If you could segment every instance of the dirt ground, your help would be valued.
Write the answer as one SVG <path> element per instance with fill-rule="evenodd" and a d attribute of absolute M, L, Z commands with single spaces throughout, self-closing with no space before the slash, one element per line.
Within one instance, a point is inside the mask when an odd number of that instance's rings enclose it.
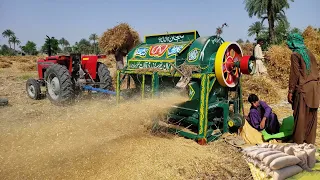
<path fill-rule="evenodd" d="M 30 64 L 35 64 L 34 59 L 29 63 L 25 59 L 22 64 L 18 59 L 14 59 L 9 68 L 0 68 L 0 97 L 8 97 L 10 106 L 0 108 L 0 179 L 252 179 L 250 171 L 239 150 L 220 140 L 201 147 L 194 141 L 171 135 L 151 135 L 150 130 L 151 122 L 167 110 L 173 104 L 184 101 L 186 97 L 181 97 L 173 94 L 161 99 L 135 102 L 131 101 L 116 106 L 114 98 L 107 99 L 99 98 L 90 99 L 85 97 L 72 106 L 58 107 L 51 104 L 47 98 L 37 101 L 28 98 L 25 89 L 26 80 L 31 77 L 37 78 L 37 74 Z M 269 103 L 280 119 L 292 114 L 290 107 L 286 102 L 286 90 L 282 89 L 267 78 L 263 81 L 274 85 L 275 92 L 279 95 L 278 101 Z M 268 101 L 269 95 L 262 95 L 262 99 Z M 244 112 L 248 112 L 249 106 L 246 102 Z M 259 94 L 260 88 L 251 91 Z M 10 62 L 7 58 L 5 62 Z"/>
<path fill-rule="evenodd" d="M 10 68 L 0 68 L 0 97 L 5 97 L 9 99 L 9 106 L 0 108 L 0 179 L 252 179 L 249 168 L 243 159 L 241 153 L 235 148 L 222 141 L 217 141 L 206 146 L 201 146 L 191 140 L 171 135 L 160 136 L 151 134 L 149 129 L 152 119 L 158 116 L 173 104 L 185 100 L 183 96 L 170 95 L 163 99 L 138 102 L 129 102 L 116 106 L 114 98 L 108 99 L 97 98 L 93 99 L 82 98 L 75 105 L 66 107 L 58 107 L 51 104 L 48 99 L 36 101 L 28 98 L 25 89 L 26 80 L 31 77 L 37 77 L 35 69 L 32 70 L 21 68 L 21 63 L 14 61 Z"/>

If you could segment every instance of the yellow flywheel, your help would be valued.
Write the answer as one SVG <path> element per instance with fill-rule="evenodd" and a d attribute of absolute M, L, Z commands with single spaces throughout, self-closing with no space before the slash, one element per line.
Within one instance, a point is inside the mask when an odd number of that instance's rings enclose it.
<path fill-rule="evenodd" d="M 238 82 L 240 75 L 240 71 L 239 66 L 236 66 L 237 61 L 239 64 L 243 56 L 243 53 L 239 44 L 235 42 L 224 42 L 219 48 L 216 55 L 215 60 L 215 66 L 214 66 L 216 77 L 220 85 L 226 87 L 235 87 L 238 83 Z"/>

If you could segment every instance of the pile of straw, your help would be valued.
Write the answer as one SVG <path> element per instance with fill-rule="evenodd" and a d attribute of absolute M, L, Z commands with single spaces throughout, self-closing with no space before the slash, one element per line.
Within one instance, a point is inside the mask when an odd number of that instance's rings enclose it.
<path fill-rule="evenodd" d="M 282 88 L 287 88 L 288 84 L 290 69 L 290 57 L 292 53 L 292 51 L 284 45 L 274 45 L 269 48 L 267 53 L 266 55 L 270 57 L 270 61 L 268 62 L 267 67 L 268 73 L 271 78 L 280 84 Z"/>
<path fill-rule="evenodd" d="M 36 70 L 36 61 L 39 59 L 44 58 L 44 56 L 0 56 L 0 68 L 9 68 L 13 66 L 11 65 L 17 64 L 19 67 L 20 70 L 20 67 L 26 71 L 31 71 Z M 28 68 L 23 68 L 26 66 L 28 66 Z M 33 66 L 34 66 L 34 68 L 30 67 Z"/>
<path fill-rule="evenodd" d="M 269 75 L 272 79 L 280 84 L 282 88 L 286 88 L 288 87 L 288 83 L 290 70 L 290 59 L 292 52 L 286 45 L 284 42 L 283 44 L 279 45 L 274 45 L 269 48 L 267 53 L 265 54 L 270 57 L 270 60 L 267 65 L 268 73 Z M 316 30 L 310 26 L 308 26 L 304 31 L 303 33 L 304 41 L 308 49 L 313 53 L 316 58 L 318 62 L 318 67 L 320 64 L 320 33 Z"/>
<path fill-rule="evenodd" d="M 242 90 L 243 98 L 244 102 L 247 102 L 248 95 L 252 93 L 257 95 L 260 99 L 265 101 L 268 103 L 278 103 L 281 99 L 281 97 L 275 85 L 272 80 L 268 79 L 267 77 L 259 76 L 242 76 L 241 83 L 243 89 Z"/>
<path fill-rule="evenodd" d="M 11 67 L 13 63 L 7 58 L 4 58 L 4 56 L 0 56 L 0 68 L 10 68 Z"/>
<path fill-rule="evenodd" d="M 243 55 L 248 56 L 254 55 L 253 54 L 254 45 L 251 43 L 243 43 L 245 44 L 240 44 L 241 46 L 242 52 L 243 50 Z"/>
<path fill-rule="evenodd" d="M 37 69 L 37 64 L 35 63 L 19 63 L 18 65 L 18 69 L 24 72 L 32 71 L 36 71 Z"/>
<path fill-rule="evenodd" d="M 140 42 L 139 35 L 136 31 L 131 28 L 127 23 L 122 23 L 104 32 L 99 41 L 99 46 L 102 51 L 107 54 L 115 54 L 115 52 L 122 52 L 126 53 L 128 52 L 135 46 Z"/>
<path fill-rule="evenodd" d="M 309 49 L 314 55 L 318 61 L 319 64 L 320 60 L 320 32 L 313 28 L 314 27 L 308 26 L 305 30 L 302 35 L 303 35 L 305 42 L 306 45 Z"/>

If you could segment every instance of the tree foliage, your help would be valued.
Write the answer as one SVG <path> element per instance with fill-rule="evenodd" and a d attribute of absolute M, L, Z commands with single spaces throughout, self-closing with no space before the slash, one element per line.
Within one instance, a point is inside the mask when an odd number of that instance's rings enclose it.
<path fill-rule="evenodd" d="M 258 22 L 254 22 L 251 26 L 250 24 L 248 31 L 248 36 L 255 36 L 257 40 L 257 38 L 259 38 L 260 33 L 264 32 L 266 29 L 262 22 L 256 21 Z"/>
<path fill-rule="evenodd" d="M 13 52 L 12 52 L 10 47 L 9 47 L 5 44 L 1 46 L 0 53 L 2 55 L 13 55 Z"/>
<path fill-rule="evenodd" d="M 236 41 L 236 42 L 240 44 L 244 43 L 244 42 L 241 38 Z"/>
<path fill-rule="evenodd" d="M 245 4 L 245 8 L 250 18 L 254 16 L 256 16 L 262 20 L 262 23 L 266 18 L 268 21 L 268 33 L 269 39 L 271 43 L 275 43 L 275 22 L 278 21 L 282 21 L 287 22 L 284 10 L 289 8 L 289 1 L 294 2 L 294 0 L 244 0 Z"/>
<path fill-rule="evenodd" d="M 21 47 L 21 48 L 26 54 L 31 55 L 37 55 L 38 53 L 36 48 L 36 44 L 35 43 L 31 41 L 27 41 L 26 45 Z"/>
<path fill-rule="evenodd" d="M 19 39 L 14 35 L 13 35 L 9 38 L 9 42 L 13 43 L 14 49 L 15 51 L 15 46 L 20 44 L 21 43 Z"/>
<path fill-rule="evenodd" d="M 12 31 L 13 30 L 7 29 L 3 32 L 2 31 L 2 35 L 4 38 L 8 38 L 9 49 L 10 48 L 11 50 L 11 43 L 10 38 L 16 34 Z"/>
<path fill-rule="evenodd" d="M 297 33 L 302 34 L 302 31 L 298 28 L 294 27 L 296 28 L 292 28 L 290 31 L 290 33 Z"/>
<path fill-rule="evenodd" d="M 98 39 L 98 35 L 95 33 L 94 33 L 90 35 L 89 38 L 90 41 L 93 41 L 93 44 L 92 44 L 94 48 L 94 53 L 97 53 L 97 48 L 98 44 L 96 42 Z"/>
<path fill-rule="evenodd" d="M 63 37 L 58 41 L 59 43 L 62 47 L 62 51 L 65 52 L 65 48 L 69 46 L 70 45 L 68 41 Z"/>
<path fill-rule="evenodd" d="M 79 51 L 82 53 L 86 54 L 90 54 L 92 51 L 92 47 L 90 43 L 90 41 L 87 41 L 89 40 L 83 38 L 83 39 L 80 40 L 78 44 Z"/>
<path fill-rule="evenodd" d="M 51 47 L 51 51 L 52 55 L 54 55 L 62 51 L 61 50 L 59 47 L 59 41 L 53 37 L 52 37 L 49 43 L 49 39 L 47 37 L 44 44 L 41 48 L 41 52 L 48 54 L 49 44 L 50 42 Z"/>

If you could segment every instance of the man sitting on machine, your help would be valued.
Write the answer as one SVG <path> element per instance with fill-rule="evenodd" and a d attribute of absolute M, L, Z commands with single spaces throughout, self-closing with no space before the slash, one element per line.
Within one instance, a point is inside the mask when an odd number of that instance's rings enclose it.
<path fill-rule="evenodd" d="M 254 94 L 250 94 L 248 98 L 248 100 L 251 105 L 250 111 L 248 115 L 247 120 L 252 127 L 261 132 L 264 128 L 269 134 L 275 134 L 279 132 L 280 125 L 276 114 L 272 112 L 272 109 L 268 106 L 266 102 L 259 100 L 258 96 Z"/>

